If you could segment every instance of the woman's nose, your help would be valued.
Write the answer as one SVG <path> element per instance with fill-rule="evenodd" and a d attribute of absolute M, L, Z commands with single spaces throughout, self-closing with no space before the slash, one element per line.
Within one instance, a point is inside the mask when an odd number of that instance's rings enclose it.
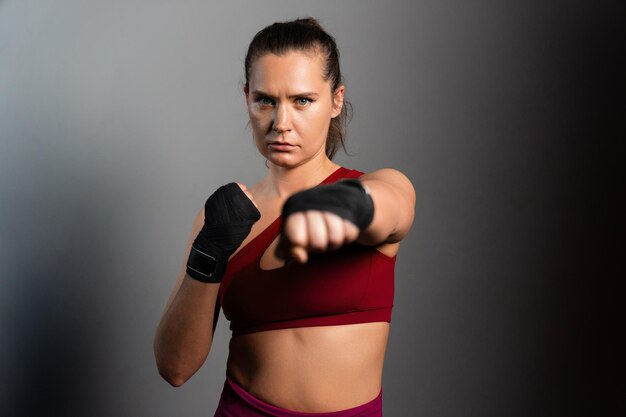
<path fill-rule="evenodd" d="M 278 132 L 282 132 L 290 130 L 291 126 L 290 125 L 290 120 L 287 106 L 281 105 L 277 105 L 276 108 L 274 117 L 273 130 Z"/>

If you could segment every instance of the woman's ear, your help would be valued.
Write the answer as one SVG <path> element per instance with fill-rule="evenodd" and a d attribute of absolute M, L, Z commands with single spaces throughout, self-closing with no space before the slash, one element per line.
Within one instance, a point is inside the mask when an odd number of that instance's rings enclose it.
<path fill-rule="evenodd" d="M 334 118 L 340 115 L 343 107 L 344 95 L 345 88 L 344 85 L 340 85 L 335 91 L 333 95 L 333 107 L 332 116 L 330 117 Z"/>
<path fill-rule="evenodd" d="M 243 87 L 243 91 L 245 98 L 246 103 L 246 107 L 249 107 L 248 100 L 249 90 L 247 85 L 244 85 Z"/>

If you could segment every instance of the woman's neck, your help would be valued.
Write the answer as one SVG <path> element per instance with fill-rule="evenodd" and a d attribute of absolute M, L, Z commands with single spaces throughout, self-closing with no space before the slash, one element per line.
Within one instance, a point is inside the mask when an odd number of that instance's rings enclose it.
<path fill-rule="evenodd" d="M 341 166 L 324 156 L 324 158 L 315 159 L 307 162 L 299 166 L 291 168 L 282 167 L 270 164 L 268 176 L 266 178 L 266 192 L 276 198 L 285 198 L 296 192 L 316 186 L 333 172 Z"/>

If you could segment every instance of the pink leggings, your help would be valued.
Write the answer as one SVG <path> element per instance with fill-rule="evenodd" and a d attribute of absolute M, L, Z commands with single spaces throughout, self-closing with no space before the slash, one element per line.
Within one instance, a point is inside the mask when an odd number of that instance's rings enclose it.
<path fill-rule="evenodd" d="M 286 410 L 266 403 L 251 395 L 231 379 L 227 377 L 216 412 L 213 417 L 327 417 L 382 417 L 382 390 L 376 398 L 369 402 L 353 408 L 333 412 L 323 413 L 310 413 Z"/>

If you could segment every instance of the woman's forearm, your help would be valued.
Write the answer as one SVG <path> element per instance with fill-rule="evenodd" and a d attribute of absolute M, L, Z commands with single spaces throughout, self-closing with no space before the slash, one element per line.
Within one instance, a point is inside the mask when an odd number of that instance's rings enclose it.
<path fill-rule="evenodd" d="M 166 310 L 157 329 L 154 341 L 154 352 L 159 372 L 171 385 L 180 386 L 187 380 L 202 366 L 210 350 L 213 335 L 215 313 L 219 284 L 209 284 L 197 281 L 187 276 L 183 280 L 178 291 Z"/>

